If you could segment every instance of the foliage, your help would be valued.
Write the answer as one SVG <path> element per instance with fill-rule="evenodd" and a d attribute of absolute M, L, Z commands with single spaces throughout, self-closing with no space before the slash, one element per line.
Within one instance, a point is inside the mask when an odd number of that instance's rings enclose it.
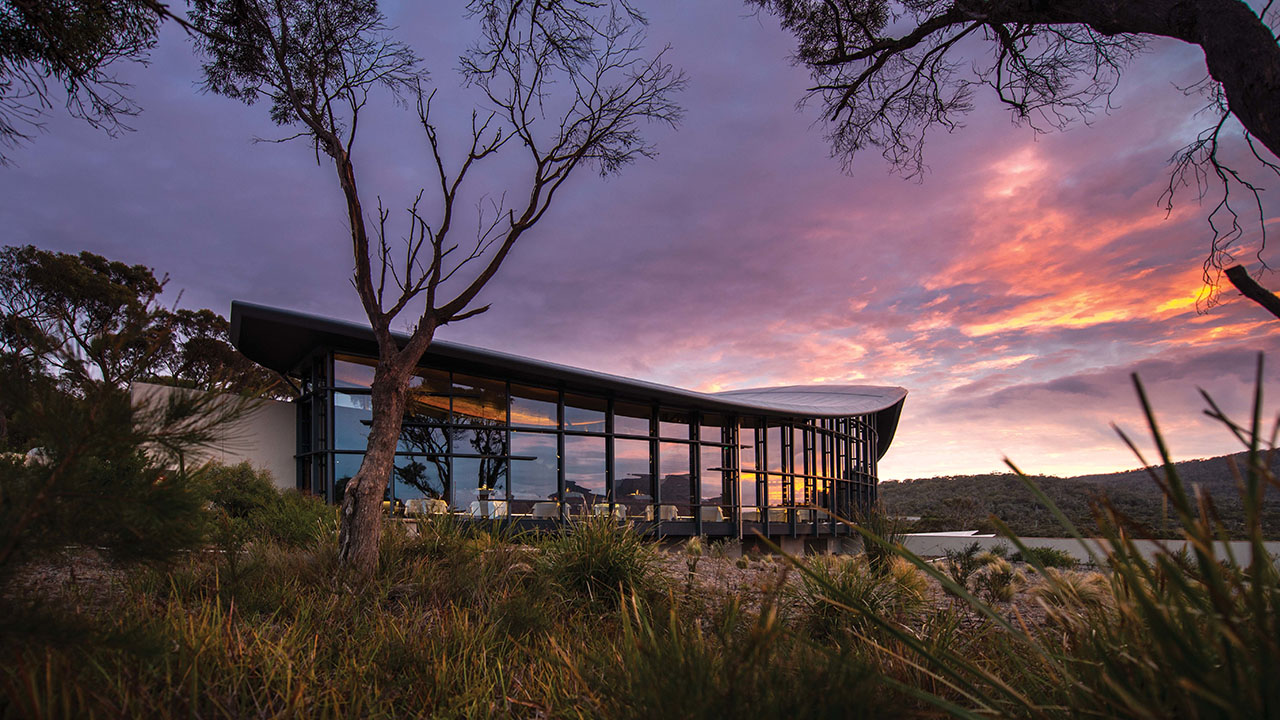
<path fill-rule="evenodd" d="M 987 603 L 1008 602 L 1013 598 L 1014 590 L 1015 573 L 1009 561 L 997 556 L 992 556 L 985 561 L 984 565 L 974 578 L 974 589 Z"/>
<path fill-rule="evenodd" d="M 805 562 L 806 571 L 794 593 L 799 612 L 799 625 L 807 635 L 820 639 L 844 639 L 849 631 L 866 632 L 868 627 L 867 615 L 874 615 L 889 622 L 904 623 L 915 616 L 926 603 L 926 587 L 924 579 L 915 567 L 892 555 L 880 570 L 864 555 L 852 556 L 815 556 Z"/>
<path fill-rule="evenodd" d="M 1012 555 L 1009 559 L 1016 562 L 1027 562 L 1039 566 L 1054 568 L 1075 568 L 1079 563 L 1076 557 L 1067 551 L 1051 547 L 1028 547 Z"/>
<path fill-rule="evenodd" d="M 38 380 L 56 385 L 68 393 L 84 393 L 87 385 L 100 382 L 117 389 L 126 389 L 134 382 L 143 380 L 216 391 L 277 395 L 279 378 L 263 370 L 230 346 L 227 320 L 209 310 L 168 310 L 157 301 L 168 280 L 156 277 L 152 269 L 141 265 L 129 265 L 85 251 L 77 255 L 43 250 L 30 245 L 0 248 L 0 369 L 9 382 L 30 384 Z M 0 413 L 11 414 L 17 405 L 0 405 Z"/>
<path fill-rule="evenodd" d="M 541 560 L 548 575 L 564 590 L 604 606 L 616 606 L 623 597 L 635 593 L 644 596 L 657 588 L 657 580 L 652 566 L 654 549 L 630 527 L 620 525 L 609 517 L 591 517 L 572 521 L 564 531 L 544 542 Z"/>
<path fill-rule="evenodd" d="M 49 89 L 50 84 L 59 85 L 68 113 L 112 134 L 128 129 L 124 121 L 138 112 L 137 106 L 124 94 L 128 87 L 111 73 L 114 67 L 126 62 L 145 62 L 154 43 L 160 20 L 171 16 L 162 4 L 149 0 L 71 0 L 59 2 L 38 2 L 30 0 L 6 0 L 0 4 L 0 146 L 14 148 L 43 127 L 43 118 L 56 101 Z M 0 154 L 0 165 L 7 159 Z"/>
<path fill-rule="evenodd" d="M 878 499 L 871 507 L 858 513 L 857 524 L 886 542 L 888 546 L 881 544 L 864 544 L 863 551 L 874 570 L 881 572 L 887 568 L 893 557 L 892 552 L 887 548 L 901 543 L 905 531 L 902 522 L 887 512 L 882 502 Z"/>
<path fill-rule="evenodd" d="M 944 551 L 945 559 L 944 563 L 945 570 L 954 583 L 963 588 L 968 588 L 971 576 L 986 564 L 980 557 L 981 553 L 981 545 L 976 541 L 961 549 L 948 549 Z"/>
<path fill-rule="evenodd" d="M 672 612 L 665 614 L 652 612 L 642 602 L 631 600 L 627 609 L 623 635 L 603 652 L 575 661 L 576 669 L 595 680 L 591 697 L 604 717 L 627 718 L 786 717 L 790 718 L 879 717 L 895 711 L 873 682 L 874 671 L 863 658 L 851 654 L 823 652 L 787 636 L 771 606 L 756 614 L 744 612 L 733 602 L 719 614 L 721 619 L 707 631 Z"/>
<path fill-rule="evenodd" d="M 244 539 L 259 538 L 292 547 L 303 547 L 332 536 L 336 526 L 336 511 L 321 500 L 292 490 L 278 491 L 269 472 L 255 470 L 248 462 L 233 466 L 211 465 L 200 470 L 198 476 L 204 492 L 215 512 L 224 517 L 219 523 L 239 528 Z"/>
<path fill-rule="evenodd" d="M 115 558 L 163 561 L 201 541 L 204 517 L 200 497 L 188 475 L 173 469 L 181 452 L 209 444 L 218 426 L 239 416 L 247 408 L 244 402 L 217 402 L 209 395 L 174 395 L 165 402 L 133 407 L 127 393 L 100 382 L 82 382 L 76 394 L 68 393 L 49 382 L 0 386 L 0 395 L 18 408 L 13 419 L 39 449 L 28 462 L 12 457 L 0 464 L 0 573 L 9 572 L 17 563 L 59 552 L 67 543 L 99 547 Z"/>
<path fill-rule="evenodd" d="M 921 667 L 935 684 L 931 689 L 886 678 L 886 683 L 956 716 L 1007 715 L 1067 718 L 1083 708 L 1105 717 L 1263 717 L 1280 702 L 1280 689 L 1274 685 L 1280 641 L 1280 571 L 1262 543 L 1261 509 L 1267 488 L 1277 485 L 1268 457 L 1272 452 L 1262 429 L 1262 362 L 1260 357 L 1252 420 L 1243 426 L 1230 421 L 1206 394 L 1210 416 L 1217 419 L 1249 449 L 1239 484 L 1251 554 L 1242 565 L 1228 548 L 1226 562 L 1219 560 L 1215 543 L 1227 534 L 1206 496 L 1192 498 L 1170 457 L 1141 384 L 1134 381 L 1163 465 L 1149 474 L 1168 500 L 1179 529 L 1191 549 L 1189 557 L 1169 548 L 1147 558 L 1140 552 L 1122 514 L 1104 504 L 1097 519 L 1108 554 L 1100 558 L 1075 527 L 1029 478 L 1026 484 L 1108 576 L 1055 571 L 1044 566 L 1016 536 L 1009 539 L 1042 578 L 1035 593 L 1048 608 L 1051 627 L 1040 630 L 1012 622 L 991 605 L 905 549 L 895 551 L 963 599 L 994 631 L 996 663 L 921 643 L 915 635 L 875 616 L 864 616 L 902 645 L 901 649 L 887 648 L 888 657 Z M 1122 435 L 1144 464 L 1136 446 Z"/>

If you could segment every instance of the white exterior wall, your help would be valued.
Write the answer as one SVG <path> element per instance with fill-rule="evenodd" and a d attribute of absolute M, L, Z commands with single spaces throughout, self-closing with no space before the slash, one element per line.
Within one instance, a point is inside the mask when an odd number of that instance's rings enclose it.
<path fill-rule="evenodd" d="M 296 464 L 294 456 L 296 444 L 296 408 L 293 403 L 275 400 L 264 400 L 243 418 L 220 429 L 214 445 L 190 456 L 188 462 L 199 463 L 210 461 L 231 465 L 247 462 L 257 469 L 269 471 L 277 488 L 290 489 L 296 486 Z M 135 406 L 157 400 L 163 402 L 168 393 L 192 391 L 166 386 L 139 382 L 130 386 L 131 400 Z"/>

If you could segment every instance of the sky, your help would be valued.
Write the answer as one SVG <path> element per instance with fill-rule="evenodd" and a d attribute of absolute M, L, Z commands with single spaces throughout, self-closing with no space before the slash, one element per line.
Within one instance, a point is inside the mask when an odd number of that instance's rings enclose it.
<path fill-rule="evenodd" d="M 881 464 L 882 480 L 1002 471 L 1005 456 L 1029 473 L 1073 475 L 1139 466 L 1110 425 L 1147 437 L 1130 376 L 1136 372 L 1147 388 L 1175 458 L 1207 457 L 1241 449 L 1226 430 L 1202 414 L 1201 387 L 1234 417 L 1249 413 L 1257 353 L 1280 360 L 1280 322 L 1228 288 L 1218 306 L 1201 311 L 1201 267 L 1211 237 L 1205 219 L 1215 200 L 1182 191 L 1170 213 L 1160 203 L 1170 157 L 1209 121 L 1180 89 L 1204 75 L 1203 58 L 1193 47 L 1158 41 L 1126 70 L 1111 110 L 1061 132 L 1036 135 L 983 95 L 961 129 L 929 139 L 922 182 L 903 180 L 874 151 L 858 157 L 846 173 L 830 153 L 817 107 L 796 107 L 811 80 L 789 61 L 794 42 L 771 18 L 752 16 L 739 1 L 644 0 L 651 49 L 670 45 L 667 57 L 689 77 L 679 129 L 647 128 L 660 154 L 607 179 L 583 172 L 568 183 L 547 216 L 516 248 L 478 300 L 489 312 L 438 331 L 439 338 L 704 391 L 788 384 L 895 384 L 909 391 L 896 440 Z M 0 221 L 4 242 L 69 252 L 88 250 L 168 274 L 168 301 L 228 313 L 233 298 L 360 322 L 364 316 L 349 281 L 352 264 L 343 200 L 332 171 L 306 145 L 253 142 L 289 134 L 271 124 L 266 109 L 199 92 L 200 67 L 181 31 L 165 29 L 148 65 L 120 69 L 143 113 L 115 138 L 56 112 L 33 143 L 11 153 L 12 166 L 0 168 Z M 375 97 L 354 154 L 363 194 L 398 210 L 434 179 L 429 150 L 413 114 Z M 478 100 L 460 85 L 453 68 L 475 29 L 461 2 L 382 3 L 398 35 L 423 55 L 442 104 L 442 128 L 453 131 Z M 473 197 L 519 191 L 519 162 L 500 161 Z M 1266 370 L 1268 397 L 1280 397 L 1280 373 Z"/>

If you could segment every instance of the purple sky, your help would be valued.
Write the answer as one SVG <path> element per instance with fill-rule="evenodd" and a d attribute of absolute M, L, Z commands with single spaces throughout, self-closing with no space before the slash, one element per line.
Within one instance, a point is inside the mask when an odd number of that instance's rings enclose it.
<path fill-rule="evenodd" d="M 1203 61 L 1193 48 L 1160 42 L 1130 68 L 1115 99 L 1118 109 L 1066 132 L 1036 136 L 983 96 L 962 130 L 930 140 L 924 183 L 902 181 L 873 152 L 859 158 L 849 176 L 830 158 L 815 108 L 795 109 L 809 78 L 787 61 L 793 42 L 768 18 L 752 18 L 740 2 L 645 2 L 652 46 L 671 43 L 670 59 L 690 77 L 680 130 L 653 129 L 661 155 L 606 181 L 580 174 L 481 296 L 491 312 L 440 331 L 443 338 L 613 373 L 703 390 L 797 383 L 901 384 L 910 391 L 897 440 L 881 466 L 890 479 L 1001 470 L 1005 454 L 1029 472 L 1073 474 L 1137 465 L 1107 426 L 1112 421 L 1142 433 L 1128 373 L 1146 379 L 1177 457 L 1200 457 L 1238 450 L 1230 436 L 1201 415 L 1200 386 L 1238 416 L 1246 414 L 1256 351 L 1269 351 L 1280 364 L 1280 324 L 1232 291 L 1208 314 L 1196 314 L 1208 208 L 1186 192 L 1168 218 L 1157 202 L 1167 179 L 1167 159 L 1207 121 L 1177 89 L 1203 75 Z M 348 280 L 351 264 L 342 200 L 331 171 L 303 145 L 253 144 L 252 137 L 279 137 L 265 110 L 195 91 L 199 67 L 180 31 L 166 30 L 150 67 L 124 69 L 144 110 L 131 132 L 114 139 L 56 114 L 34 144 L 13 153 L 14 167 L 0 169 L 2 242 L 67 251 L 86 249 L 168 273 L 183 305 L 226 311 L 234 298 L 354 320 L 364 319 Z M 427 146 L 411 114 L 385 104 L 367 118 L 356 158 L 365 196 L 399 209 L 433 179 Z M 455 58 L 473 32 L 458 3 L 385 3 L 399 36 L 423 53 L 452 120 L 474 99 L 457 87 Z M 1279 374 L 1268 372 L 1268 392 L 1280 392 Z"/>

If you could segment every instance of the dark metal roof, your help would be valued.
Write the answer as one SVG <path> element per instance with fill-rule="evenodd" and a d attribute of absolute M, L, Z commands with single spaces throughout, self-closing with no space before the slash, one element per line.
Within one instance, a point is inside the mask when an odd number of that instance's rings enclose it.
<path fill-rule="evenodd" d="M 640 401 L 655 401 L 665 405 L 698 410 L 775 417 L 834 417 L 874 414 L 878 436 L 878 455 L 883 456 L 894 436 L 907 391 L 899 387 L 848 385 L 818 385 L 777 387 L 704 393 L 567 366 L 440 340 L 433 340 L 422 361 L 425 365 L 523 382 Z M 231 341 L 242 353 L 259 364 L 282 373 L 290 373 L 317 347 L 326 347 L 338 351 L 377 357 L 377 345 L 371 328 L 364 325 L 233 300 L 231 311 Z M 406 334 L 396 333 L 397 340 L 407 340 Z"/>

